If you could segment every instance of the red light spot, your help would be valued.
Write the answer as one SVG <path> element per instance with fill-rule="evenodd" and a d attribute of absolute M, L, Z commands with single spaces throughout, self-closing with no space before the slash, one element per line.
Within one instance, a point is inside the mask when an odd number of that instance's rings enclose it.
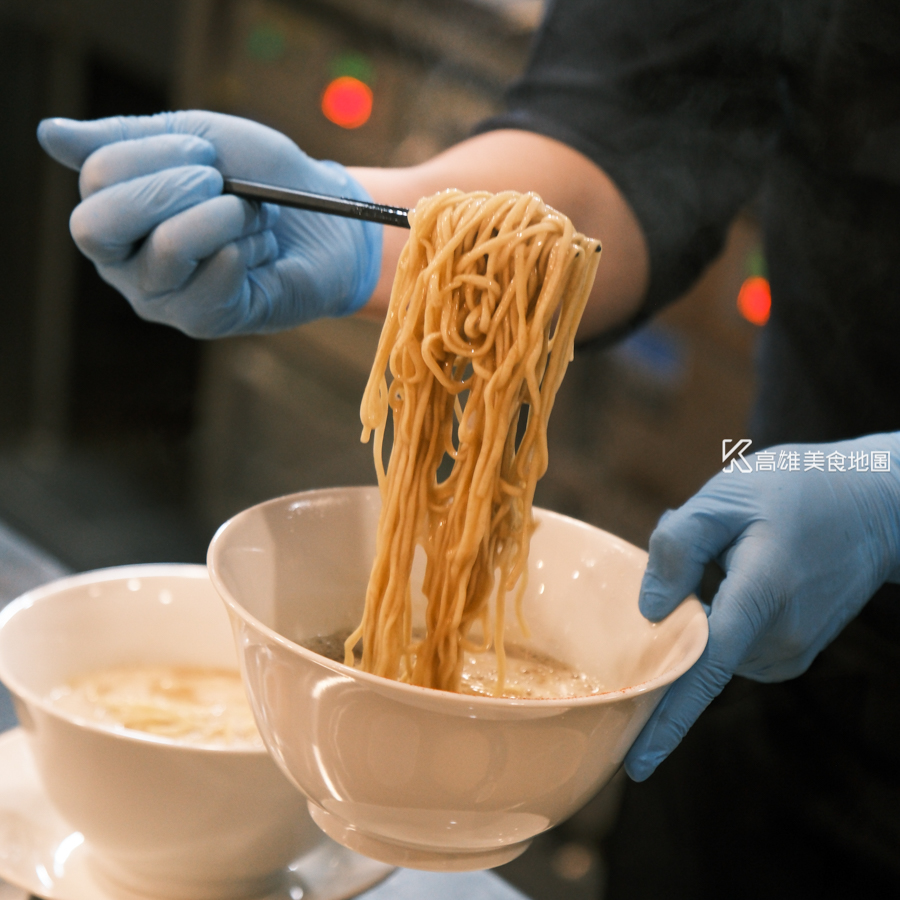
<path fill-rule="evenodd" d="M 769 318 L 771 307 L 771 295 L 769 283 L 765 278 L 757 276 L 746 279 L 740 289 L 737 300 L 737 309 L 746 320 L 755 325 L 760 326 L 764 325 Z"/>
<path fill-rule="evenodd" d="M 325 89 L 322 96 L 321 106 L 324 116 L 338 126 L 349 129 L 360 127 L 369 119 L 372 111 L 373 96 L 371 90 L 365 83 L 351 76 L 342 76 L 333 80 Z"/>

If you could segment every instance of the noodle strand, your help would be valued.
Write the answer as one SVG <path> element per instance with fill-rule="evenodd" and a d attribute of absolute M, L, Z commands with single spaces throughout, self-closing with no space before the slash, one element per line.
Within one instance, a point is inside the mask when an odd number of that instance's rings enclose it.
<path fill-rule="evenodd" d="M 599 244 L 575 232 L 571 222 L 532 194 L 447 191 L 420 201 L 411 215 L 411 235 L 400 257 L 387 317 L 361 408 L 364 442 L 374 433 L 374 456 L 382 498 L 376 548 L 361 624 L 345 643 L 345 660 L 352 666 L 356 644 L 363 641 L 361 666 L 365 671 L 427 687 L 453 691 L 459 687 L 464 651 L 494 645 L 498 665 L 497 693 L 502 692 L 505 664 L 503 640 L 505 596 L 518 584 L 514 604 L 520 625 L 528 549 L 534 525 L 531 509 L 536 484 L 547 468 L 547 423 L 558 388 L 573 353 L 575 332 L 591 289 L 599 257 Z M 413 638 L 410 579 L 416 545 L 424 548 L 427 562 L 422 588 L 427 600 L 425 636 Z M 382 442 L 389 410 L 394 422 L 394 440 L 386 472 L 382 460 Z M 446 455 L 453 462 L 450 476 L 438 482 L 438 470 Z M 480 639 L 469 636 L 474 625 L 482 632 Z M 496 587 L 492 625 L 489 604 Z"/>

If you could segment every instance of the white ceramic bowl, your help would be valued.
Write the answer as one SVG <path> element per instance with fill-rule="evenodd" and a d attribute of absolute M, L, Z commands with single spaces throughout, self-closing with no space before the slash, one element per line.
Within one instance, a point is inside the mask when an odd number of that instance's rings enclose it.
<path fill-rule="evenodd" d="M 209 572 L 232 617 L 247 686 L 263 738 L 282 768 L 310 799 L 310 813 L 327 834 L 352 849 L 396 865 L 455 871 L 496 866 L 519 855 L 534 836 L 569 816 L 611 778 L 668 685 L 698 659 L 707 641 L 707 619 L 699 602 L 690 598 L 662 623 L 653 625 L 638 613 L 637 598 L 647 554 L 604 531 L 547 511 L 536 511 L 540 523 L 532 541 L 524 610 L 536 647 L 600 679 L 609 690 L 593 697 L 564 700 L 512 700 L 460 695 L 401 684 L 349 668 L 302 648 L 296 642 L 354 627 L 360 619 L 374 547 L 380 499 L 376 488 L 345 488 L 292 495 L 254 506 L 223 525 L 210 545 Z M 508 616 L 507 639 L 522 641 L 514 616 Z"/>
<path fill-rule="evenodd" d="M 118 733 L 59 710 L 46 695 L 73 677 L 108 667 L 132 664 L 166 664 L 236 668 L 238 664 L 228 618 L 203 565 L 144 565 L 101 570 L 59 580 L 23 595 L 0 614 L 0 678 L 10 690 L 49 798 L 70 824 L 84 835 L 96 875 L 118 887 L 152 896 L 206 900 L 257 896 L 273 888 L 285 866 L 322 839 L 307 812 L 305 799 L 278 769 L 264 749 L 239 749 L 190 746 L 147 734 Z"/>

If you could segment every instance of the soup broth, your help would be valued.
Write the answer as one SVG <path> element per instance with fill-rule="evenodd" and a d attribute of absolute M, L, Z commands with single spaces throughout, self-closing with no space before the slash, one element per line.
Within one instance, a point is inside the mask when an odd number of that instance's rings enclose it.
<path fill-rule="evenodd" d="M 139 731 L 195 745 L 213 745 L 235 747 L 263 747 L 239 673 L 229 670 L 173 666 L 129 666 L 105 669 L 76 678 L 52 691 L 49 698 L 61 709 L 85 719 L 116 729 Z"/>
<path fill-rule="evenodd" d="M 513 699 L 561 699 L 595 695 L 607 690 L 600 681 L 548 655 L 533 649 L 514 644 L 506 644 L 506 672 L 501 693 L 495 693 L 498 680 L 498 666 L 496 654 L 492 651 L 476 652 L 465 652 L 458 693 Z M 303 647 L 335 661 L 344 662 L 344 642 L 348 634 L 343 632 L 325 636 L 320 636 L 300 642 Z M 354 660 L 359 665 L 359 653 Z"/>
<path fill-rule="evenodd" d="M 459 693 L 514 699 L 560 699 L 595 695 L 603 692 L 605 688 L 598 680 L 550 656 L 528 648 L 512 644 L 506 644 L 506 670 L 501 693 L 494 692 L 498 681 L 498 667 L 496 654 L 492 651 L 475 653 L 465 652 Z"/>

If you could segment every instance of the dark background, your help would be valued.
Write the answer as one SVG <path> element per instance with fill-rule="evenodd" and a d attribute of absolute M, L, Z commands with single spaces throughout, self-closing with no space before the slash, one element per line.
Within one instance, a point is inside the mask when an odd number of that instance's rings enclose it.
<path fill-rule="evenodd" d="M 0 521 L 73 570 L 150 561 L 202 562 L 213 529 L 237 510 L 277 494 L 314 487 L 374 482 L 370 450 L 359 445 L 358 403 L 377 340 L 377 328 L 360 321 L 323 322 L 281 335 L 204 343 L 141 319 L 73 248 L 66 221 L 77 200 L 77 176 L 44 157 L 34 135 L 44 116 L 96 117 L 196 107 L 247 115 L 283 130 L 314 156 L 367 165 L 412 165 L 465 136 L 478 121 L 500 108 L 503 90 L 524 63 L 540 3 L 480 0 L 129 0 L 58 0 L 54 2 L 0 2 L 0 169 L 4 176 L 0 249 Z M 753 388 L 752 357 L 755 329 L 736 314 L 734 297 L 759 244 L 752 217 L 742 215 L 734 226 L 727 251 L 690 296 L 617 349 L 579 351 L 560 393 L 551 427 L 551 467 L 538 492 L 539 504 L 582 518 L 644 546 L 661 511 L 682 502 L 719 468 L 722 438 L 741 438 Z M 572 821 L 534 843 L 534 849 L 502 871 L 534 898 L 598 897 L 604 884 L 602 841 L 616 815 L 618 781 Z M 373 118 L 356 131 L 341 130 L 322 116 L 318 100 L 336 62 L 360 54 L 375 74 Z"/>

